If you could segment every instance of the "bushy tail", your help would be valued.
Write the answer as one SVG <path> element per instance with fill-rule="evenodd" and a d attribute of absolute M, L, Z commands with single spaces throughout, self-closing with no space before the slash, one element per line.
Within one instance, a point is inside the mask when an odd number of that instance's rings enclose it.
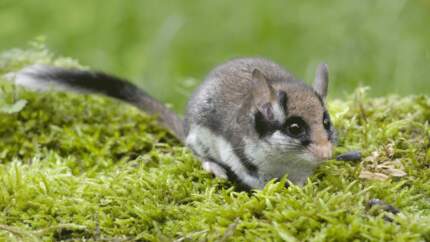
<path fill-rule="evenodd" d="M 183 123 L 182 119 L 178 115 L 163 104 L 135 85 L 127 81 L 117 77 L 100 72 L 95 72 L 83 70 L 58 68 L 44 65 L 35 65 L 26 68 L 16 73 L 9 74 L 8 78 L 14 81 L 16 84 L 24 86 L 34 90 L 46 91 L 52 88 L 59 90 L 96 93 L 101 94 L 127 102 L 150 114 L 158 115 L 159 121 L 175 135 L 182 142 L 184 138 Z"/>

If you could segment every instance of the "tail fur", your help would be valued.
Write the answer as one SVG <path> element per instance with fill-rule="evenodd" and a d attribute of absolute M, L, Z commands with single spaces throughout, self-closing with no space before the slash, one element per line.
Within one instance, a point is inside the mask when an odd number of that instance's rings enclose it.
<path fill-rule="evenodd" d="M 100 72 L 95 72 L 83 70 L 58 68 L 44 65 L 35 65 L 23 69 L 16 73 L 9 74 L 8 78 L 15 82 L 16 84 L 24 86 L 34 90 L 44 91 L 51 90 L 51 85 L 55 90 L 72 91 L 90 93 L 96 93 L 101 94 L 127 102 L 150 114 L 157 115 L 160 122 L 174 134 L 179 139 L 183 142 L 184 138 L 183 121 L 178 115 L 163 104 L 135 85 L 127 81 L 117 77 Z"/>

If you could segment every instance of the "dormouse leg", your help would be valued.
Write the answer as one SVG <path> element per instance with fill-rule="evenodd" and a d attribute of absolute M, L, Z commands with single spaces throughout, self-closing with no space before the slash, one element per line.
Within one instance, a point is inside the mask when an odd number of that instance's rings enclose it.
<path fill-rule="evenodd" d="M 203 169 L 210 173 L 214 174 L 217 177 L 224 179 L 228 179 L 228 177 L 224 168 L 223 168 L 219 165 L 213 162 L 209 161 L 203 161 L 202 164 Z"/>

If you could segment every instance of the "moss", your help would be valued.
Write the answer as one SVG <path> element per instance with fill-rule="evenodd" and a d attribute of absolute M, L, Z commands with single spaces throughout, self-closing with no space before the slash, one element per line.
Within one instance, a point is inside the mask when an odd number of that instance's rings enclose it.
<path fill-rule="evenodd" d="M 355 163 L 331 160 L 319 168 L 303 188 L 292 186 L 285 188 L 281 182 L 268 184 L 264 190 L 247 193 L 234 191 L 234 184 L 210 176 L 201 169 L 197 159 L 156 123 L 153 118 L 128 105 L 103 97 L 65 93 L 35 93 L 1 82 L 0 106 L 9 107 L 19 100 L 25 100 L 26 104 L 20 109 L 0 113 L 0 240 L 18 240 L 49 241 L 62 239 L 164 241 L 212 240 L 231 241 L 281 240 L 294 241 L 367 241 L 421 241 L 430 240 L 430 128 L 430 98 L 426 96 L 367 98 L 364 89 L 358 89 L 348 100 L 331 100 L 329 104 L 340 138 L 337 153 L 355 149 L 361 150 L 365 158 L 363 162 Z M 43 48 L 37 46 L 29 50 L 13 50 L 0 56 L 0 75 L 16 70 L 27 64 L 36 62 L 79 66 L 74 60 L 54 57 Z M 363 171 L 376 172 L 373 167 L 397 160 L 405 176 L 392 176 L 386 172 L 387 179 L 381 181 L 359 178 Z M 371 198 L 378 198 L 400 210 L 400 214 L 394 215 L 377 208 L 368 208 L 366 204 Z M 387 216 L 394 220 L 388 223 Z"/>

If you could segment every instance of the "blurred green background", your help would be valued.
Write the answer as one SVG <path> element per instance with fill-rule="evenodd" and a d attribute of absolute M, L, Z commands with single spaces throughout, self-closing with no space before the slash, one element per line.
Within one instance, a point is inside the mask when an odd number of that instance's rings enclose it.
<path fill-rule="evenodd" d="M 264 56 L 279 62 L 297 77 L 308 81 L 312 80 L 316 63 L 327 62 L 331 70 L 330 98 L 341 97 L 350 94 L 359 84 L 371 86 L 371 95 L 430 93 L 430 0 L 362 0 L 358 1 L 330 0 L 322 1 L 284 0 L 262 1 L 236 0 L 199 1 L 195 0 L 180 1 L 140 0 L 115 1 L 105 0 L 0 0 L 0 50 L 27 47 L 29 42 L 37 37 L 44 36 L 47 46 L 58 55 L 73 57 L 85 65 L 131 79 L 159 98 L 172 104 L 176 110 L 181 110 L 192 90 L 214 66 L 231 58 L 243 56 Z"/>

